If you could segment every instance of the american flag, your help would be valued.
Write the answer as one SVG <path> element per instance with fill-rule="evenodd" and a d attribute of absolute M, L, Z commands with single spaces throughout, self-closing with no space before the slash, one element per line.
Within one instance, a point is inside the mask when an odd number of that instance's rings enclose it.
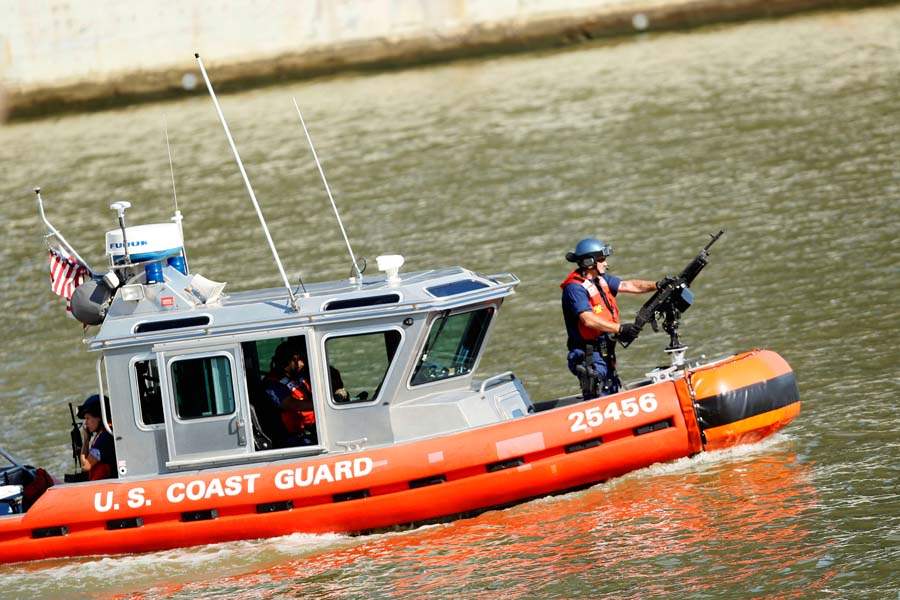
<path fill-rule="evenodd" d="M 83 283 L 90 274 L 88 268 L 60 248 L 49 248 L 49 255 L 51 290 L 56 294 L 63 297 L 67 300 L 67 311 L 71 312 L 71 298 L 76 288 Z"/>

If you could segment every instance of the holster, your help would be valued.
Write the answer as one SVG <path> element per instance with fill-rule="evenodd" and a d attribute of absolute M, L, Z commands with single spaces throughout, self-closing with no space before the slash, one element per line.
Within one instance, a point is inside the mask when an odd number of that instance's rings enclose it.
<path fill-rule="evenodd" d="M 584 348 L 584 355 L 583 364 L 576 368 L 584 399 L 594 398 L 614 393 L 620 388 L 621 382 L 617 374 L 616 367 L 615 342 L 608 338 L 600 341 L 596 348 L 591 344 L 586 344 Z M 601 378 L 594 367 L 593 355 L 594 351 L 598 353 L 607 366 L 607 372 L 605 377 Z"/>

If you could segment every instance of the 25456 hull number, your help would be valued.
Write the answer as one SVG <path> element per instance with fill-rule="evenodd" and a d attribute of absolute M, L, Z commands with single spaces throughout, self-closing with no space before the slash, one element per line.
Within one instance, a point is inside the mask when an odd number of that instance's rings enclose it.
<path fill-rule="evenodd" d="M 570 431 L 574 432 L 587 431 L 591 428 L 600 426 L 605 421 L 617 421 L 623 418 L 631 418 L 643 413 L 652 413 L 658 408 L 658 402 L 654 393 L 646 393 L 636 397 L 625 398 L 619 401 L 612 401 L 603 408 L 599 407 L 592 407 L 585 410 L 570 413 L 566 418 L 571 422 Z"/>

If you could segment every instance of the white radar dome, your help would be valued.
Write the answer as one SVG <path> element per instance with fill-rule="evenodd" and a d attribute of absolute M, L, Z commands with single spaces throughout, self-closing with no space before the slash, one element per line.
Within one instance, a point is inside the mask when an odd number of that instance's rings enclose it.
<path fill-rule="evenodd" d="M 128 253 L 131 259 L 136 262 L 161 259 L 181 253 L 183 242 L 177 223 L 162 223 L 133 226 L 126 228 L 126 236 L 128 247 Z M 106 254 L 116 259 L 125 256 L 121 228 L 106 232 Z"/>

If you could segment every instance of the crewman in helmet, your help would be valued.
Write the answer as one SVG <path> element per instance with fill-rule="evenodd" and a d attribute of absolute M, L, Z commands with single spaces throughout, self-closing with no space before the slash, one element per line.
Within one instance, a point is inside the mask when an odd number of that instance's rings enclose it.
<path fill-rule="evenodd" d="M 117 477 L 117 463 L 114 439 L 102 422 L 101 398 L 97 393 L 88 397 L 83 404 L 78 407 L 76 415 L 84 421 L 81 428 L 82 438 L 82 448 L 80 459 L 83 470 L 88 473 L 89 480 L 97 480 Z M 109 399 L 103 395 L 103 401 L 106 405 L 106 412 L 109 416 Z"/>
<path fill-rule="evenodd" d="M 618 391 L 620 382 L 616 373 L 615 344 L 617 339 L 627 343 L 637 338 L 640 329 L 632 323 L 621 323 L 616 297 L 621 292 L 639 294 L 656 291 L 656 282 L 637 279 L 623 280 L 607 272 L 607 259 L 612 253 L 612 247 L 595 237 L 580 240 L 574 250 L 566 254 L 566 261 L 576 263 L 576 269 L 571 272 L 562 283 L 562 307 L 568 336 L 567 345 L 568 351 L 567 360 L 569 370 L 579 378 L 585 398 L 607 395 Z"/>

